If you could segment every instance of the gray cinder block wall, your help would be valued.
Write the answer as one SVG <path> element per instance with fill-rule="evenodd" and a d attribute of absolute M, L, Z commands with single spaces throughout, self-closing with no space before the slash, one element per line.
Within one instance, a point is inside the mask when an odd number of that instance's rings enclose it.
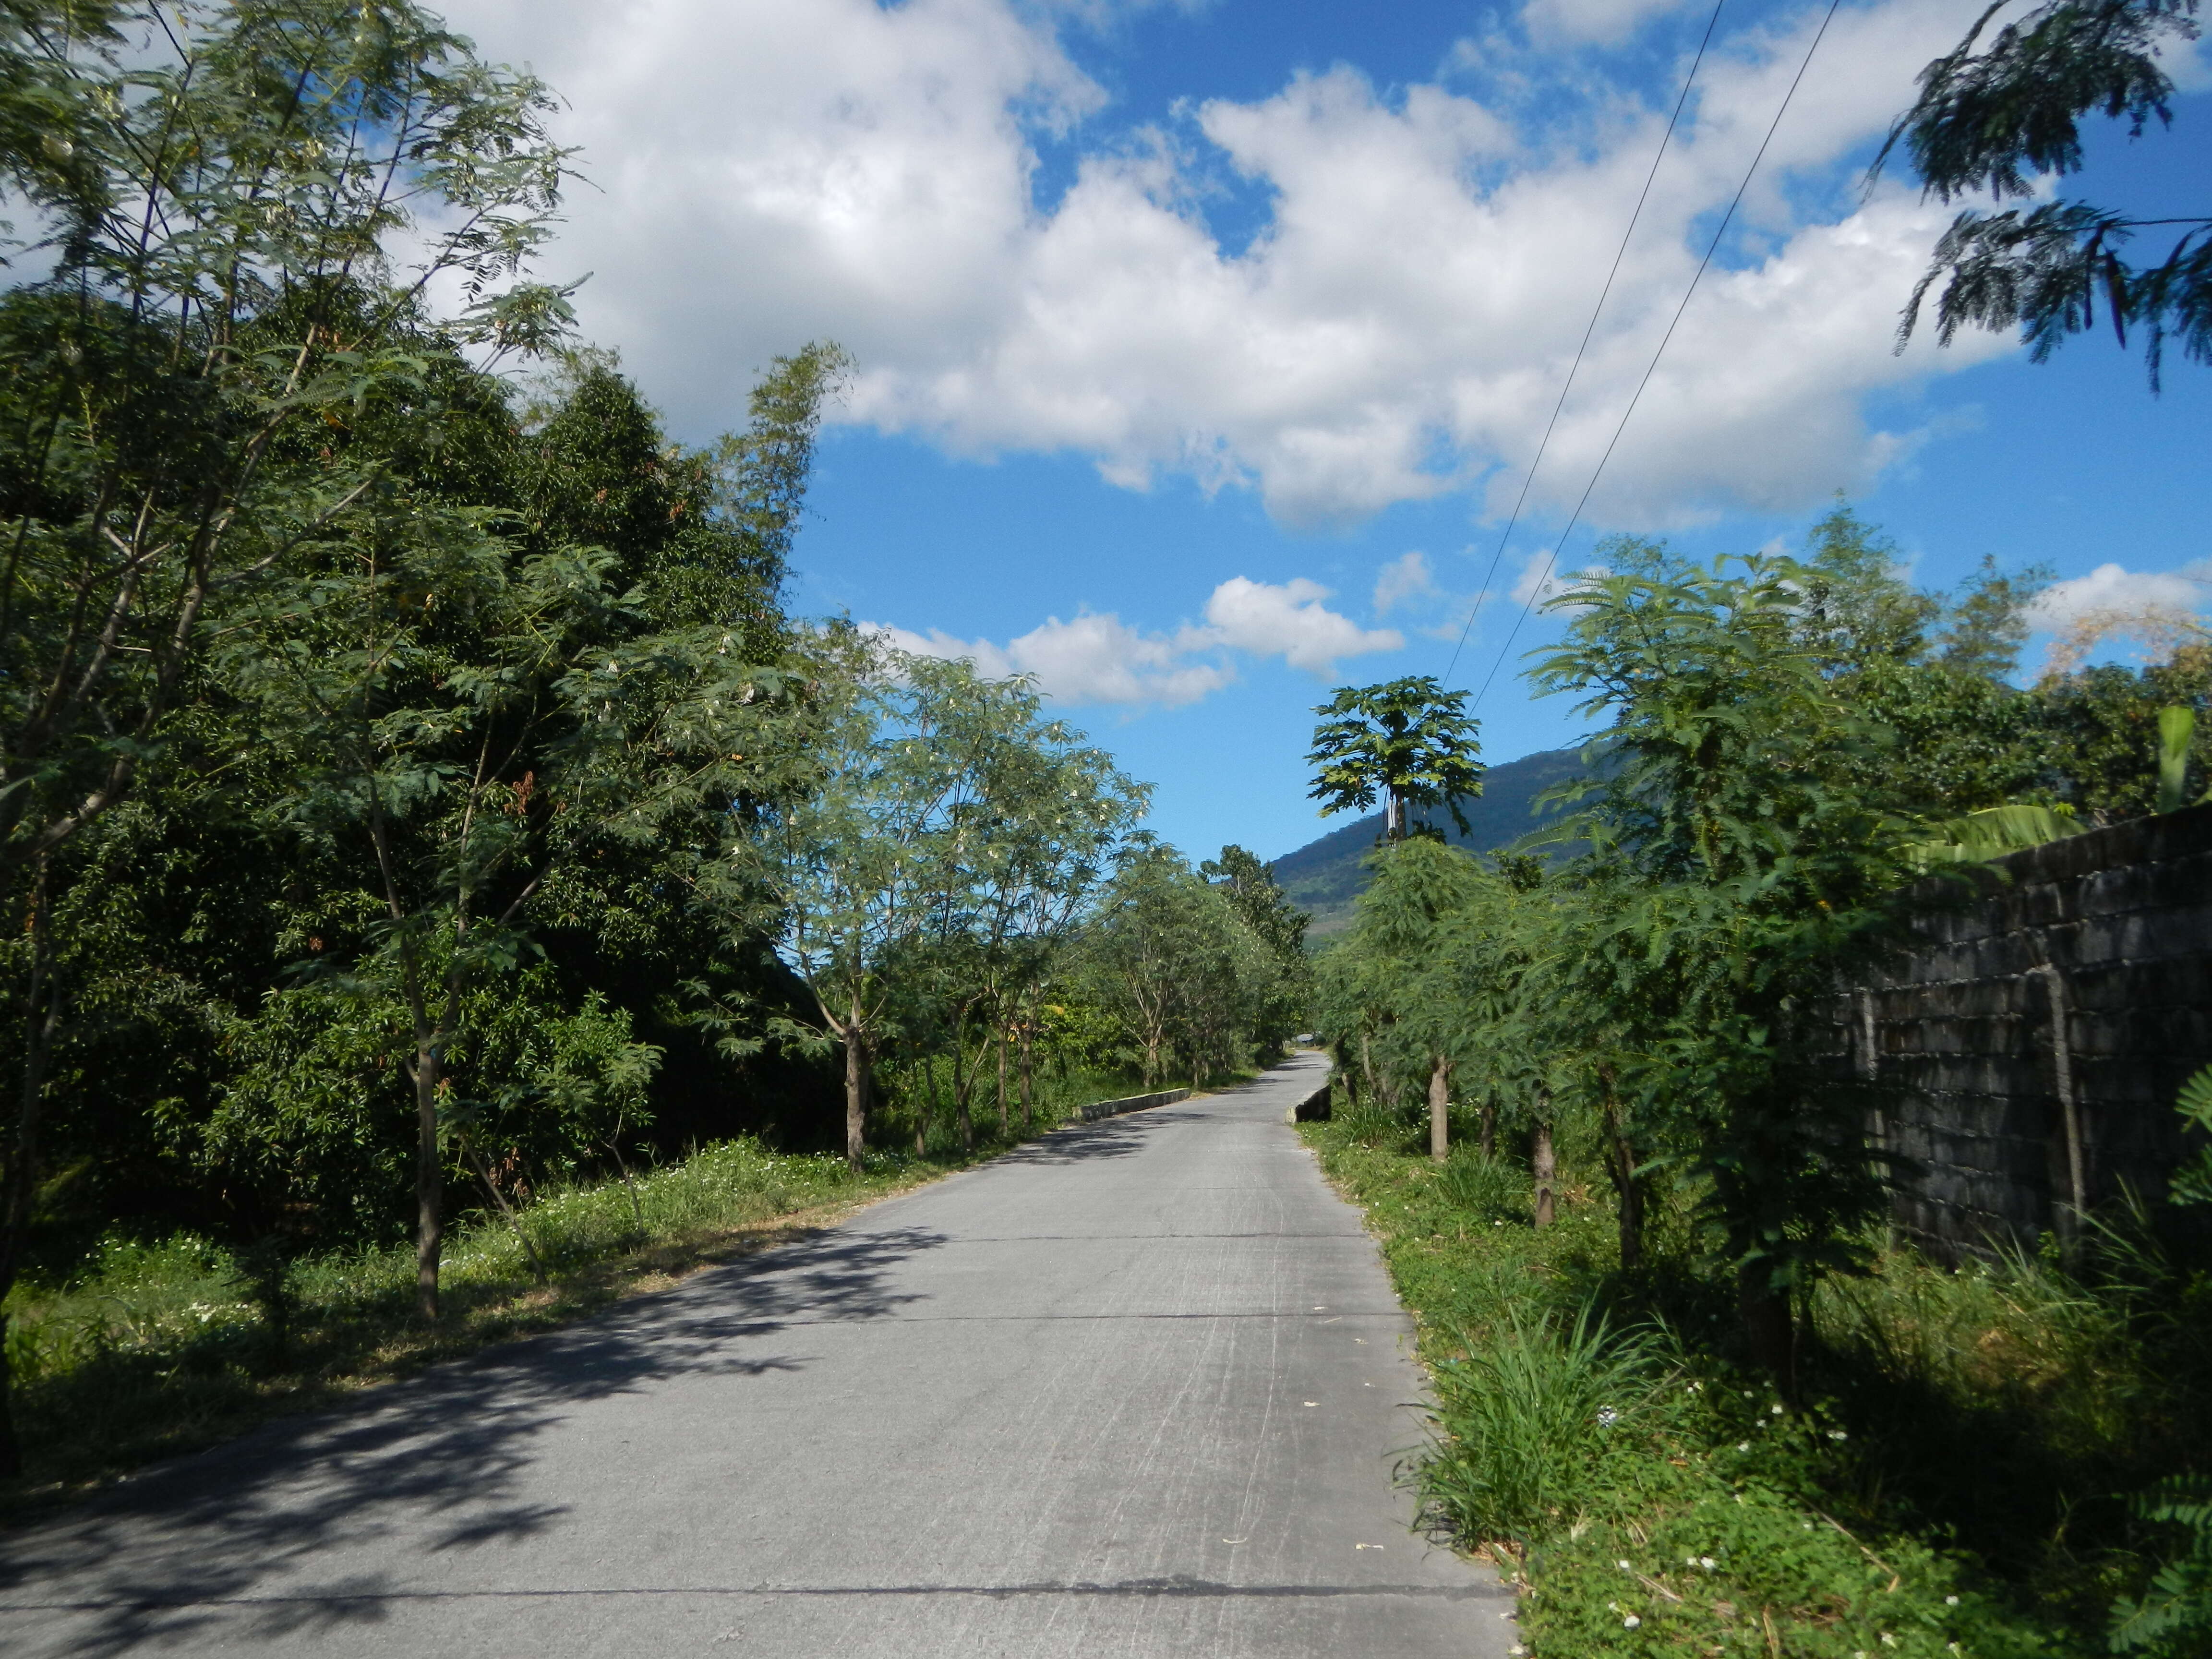
<path fill-rule="evenodd" d="M 2106 1204 L 2128 1188 L 2155 1200 L 2177 1162 L 2193 1154 L 2173 1106 L 2183 1081 L 2212 1060 L 2212 805 L 2124 823 L 2003 858 L 1985 897 L 1961 912 L 1928 915 L 1917 924 L 1917 949 L 1838 1008 L 1845 1054 L 1883 1101 L 1871 1127 L 1876 1142 L 1905 1157 L 1893 1213 L 1899 1230 L 1948 1260 L 2005 1237 L 2025 1240 L 2072 1231 L 2075 1206 Z"/>

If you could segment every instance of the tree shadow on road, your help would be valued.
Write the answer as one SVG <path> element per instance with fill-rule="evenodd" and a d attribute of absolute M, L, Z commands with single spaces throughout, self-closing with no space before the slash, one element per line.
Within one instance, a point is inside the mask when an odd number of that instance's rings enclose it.
<path fill-rule="evenodd" d="M 9 1537 L 0 1566 L 0 1643 L 13 1651 L 102 1655 L 187 1640 L 251 1645 L 380 1619 L 394 1580 L 384 1570 L 314 1580 L 318 1557 L 334 1565 L 350 1551 L 406 1551 L 412 1534 L 432 1553 L 509 1546 L 558 1528 L 567 1507 L 524 1502 L 520 1479 L 537 1456 L 537 1440 L 576 1407 L 677 1376 L 745 1376 L 803 1369 L 805 1359 L 752 1346 L 796 1325 L 885 1319 L 914 1297 L 891 1291 L 888 1274 L 900 1263 L 948 1241 L 931 1228 L 823 1231 L 550 1334 L 501 1346 L 366 1396 L 358 1408 L 280 1422 L 227 1446 L 155 1468 L 96 1498 L 66 1519 Z"/>
<path fill-rule="evenodd" d="M 1188 1120 L 1170 1118 L 1174 1107 L 1158 1107 L 1131 1114 L 1067 1127 L 1026 1143 L 994 1160 L 993 1166 L 1055 1166 L 1132 1156 L 1144 1150 L 1146 1141 L 1165 1122 Z"/>

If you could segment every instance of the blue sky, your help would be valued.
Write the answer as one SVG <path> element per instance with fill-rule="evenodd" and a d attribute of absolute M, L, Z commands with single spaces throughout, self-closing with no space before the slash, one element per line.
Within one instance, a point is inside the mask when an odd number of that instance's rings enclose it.
<path fill-rule="evenodd" d="M 451 15 L 494 56 L 532 63 L 564 94 L 586 175 L 550 274 L 592 270 L 582 316 L 692 440 L 738 422 L 757 365 L 814 337 L 842 340 L 859 371 L 824 445 L 793 600 L 894 629 L 902 641 L 1036 674 L 1062 709 L 1158 787 L 1153 827 L 1197 856 L 1233 840 L 1273 856 L 1328 829 L 1303 796 L 1311 707 L 1338 683 L 1444 671 L 1711 8 L 1649 0 L 1521 0 L 1495 5 L 1221 0 L 1208 3 L 685 0 L 464 0 Z M 1988 336 L 1890 355 L 1894 316 L 1946 216 L 1897 181 L 1863 191 L 1863 167 L 1921 64 L 1958 38 L 1978 4 L 1872 0 L 1839 7 L 1754 185 L 1559 565 L 1571 570 L 1605 531 L 1649 531 L 1706 555 L 1795 539 L 1838 488 L 1894 538 L 1920 581 L 1950 586 L 1987 555 L 2056 568 L 2052 624 L 2090 605 L 2202 601 L 2208 374 L 2177 363 L 2153 399 L 2138 357 L 2084 339 L 2040 367 Z M 1729 4 L 1454 684 L 1481 685 L 1485 750 L 1500 761 L 1577 736 L 1570 709 L 1528 697 L 1518 656 L 1547 637 L 1540 618 L 1502 655 L 1510 626 L 1826 9 L 1744 0 Z M 2172 135 L 2099 138 L 2085 189 L 2148 209 L 2200 190 L 2212 96 L 2191 59 Z"/>

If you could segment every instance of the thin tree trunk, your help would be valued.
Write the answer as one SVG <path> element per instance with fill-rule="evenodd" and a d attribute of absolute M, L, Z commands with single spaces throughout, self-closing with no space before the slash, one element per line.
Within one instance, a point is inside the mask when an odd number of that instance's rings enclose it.
<path fill-rule="evenodd" d="M 1494 1097 L 1486 1096 L 1480 1109 L 1480 1152 L 1484 1159 L 1488 1160 L 1495 1156 L 1498 1123 L 1498 1115 Z"/>
<path fill-rule="evenodd" d="M 1449 1085 L 1452 1066 L 1448 1060 L 1440 1055 L 1433 1057 L 1427 1092 L 1430 1118 L 1430 1152 L 1433 1162 L 1443 1163 L 1449 1158 Z"/>
<path fill-rule="evenodd" d="M 866 1048 L 864 1037 L 856 1021 L 848 1021 L 843 1033 L 846 1066 L 845 1107 L 846 1155 L 849 1170 L 857 1174 L 862 1170 L 868 1080 Z"/>
<path fill-rule="evenodd" d="M 1011 1131 L 1007 1078 L 1006 1035 L 1004 1024 L 999 1024 L 996 1031 L 996 1091 L 1000 1131 L 1002 1141 L 1009 1137 Z"/>
<path fill-rule="evenodd" d="M 523 1249 L 535 1282 L 542 1287 L 549 1283 L 549 1276 L 543 1261 L 514 1208 L 500 1191 L 485 1161 L 474 1147 L 464 1142 L 465 1152 L 474 1167 L 483 1186 Z"/>
<path fill-rule="evenodd" d="M 926 1157 L 928 1129 L 936 1114 L 937 1087 L 933 1067 L 933 1056 L 925 1055 L 922 1061 L 927 1095 L 917 1102 L 915 1152 L 917 1158 Z"/>
<path fill-rule="evenodd" d="M 634 1224 L 641 1236 L 645 1230 L 640 1197 L 619 1146 L 623 1116 L 618 1113 L 617 1123 L 607 1144 L 617 1163 L 619 1175 L 633 1208 Z"/>
<path fill-rule="evenodd" d="M 1632 1272 L 1641 1266 L 1644 1218 L 1644 1194 L 1636 1173 L 1637 1160 L 1620 1118 L 1619 1102 L 1609 1075 L 1605 1077 L 1602 1113 L 1606 1164 L 1616 1194 L 1620 1267 Z"/>
<path fill-rule="evenodd" d="M 1033 1038 L 1035 1021 L 1033 1012 L 1024 1018 L 1019 1034 L 1019 1083 L 1024 1126 L 1025 1133 L 1034 1129 L 1033 1070 Z"/>
<path fill-rule="evenodd" d="M 953 1056 L 954 1089 L 958 1127 L 964 1152 L 973 1152 L 975 1142 L 970 1103 L 975 1073 L 973 1067 L 964 1067 L 964 1028 L 956 1025 Z"/>
<path fill-rule="evenodd" d="M 437 1123 L 437 1097 L 440 1069 L 437 1047 L 431 1033 L 422 1031 L 418 1023 L 417 1049 L 414 1072 L 417 1117 L 416 1192 L 417 1208 L 417 1308 L 424 1321 L 434 1322 L 440 1318 L 440 1272 L 442 1246 L 442 1170 Z"/>
<path fill-rule="evenodd" d="M 1552 1224 L 1555 1218 L 1555 1182 L 1556 1168 L 1552 1124 L 1547 1121 L 1540 1121 L 1534 1128 L 1532 1164 L 1534 1185 L 1534 1224 L 1540 1229 Z"/>

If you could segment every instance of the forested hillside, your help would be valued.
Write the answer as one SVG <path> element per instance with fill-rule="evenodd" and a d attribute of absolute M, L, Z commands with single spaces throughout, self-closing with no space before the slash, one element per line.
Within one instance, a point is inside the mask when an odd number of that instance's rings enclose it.
<path fill-rule="evenodd" d="M 1581 749 L 1540 751 L 1488 768 L 1482 793 L 1460 802 L 1468 826 L 1465 834 L 1444 815 L 1437 814 L 1433 825 L 1449 843 L 1482 853 L 1505 847 L 1540 830 L 1558 814 L 1539 811 L 1537 801 L 1545 792 L 1583 775 L 1587 766 Z M 1374 852 L 1382 831 L 1382 815 L 1372 814 L 1342 827 L 1275 860 L 1271 868 L 1291 902 L 1310 913 L 1309 936 L 1316 939 L 1334 935 L 1350 924 L 1353 902 L 1371 878 L 1363 861 Z"/>

